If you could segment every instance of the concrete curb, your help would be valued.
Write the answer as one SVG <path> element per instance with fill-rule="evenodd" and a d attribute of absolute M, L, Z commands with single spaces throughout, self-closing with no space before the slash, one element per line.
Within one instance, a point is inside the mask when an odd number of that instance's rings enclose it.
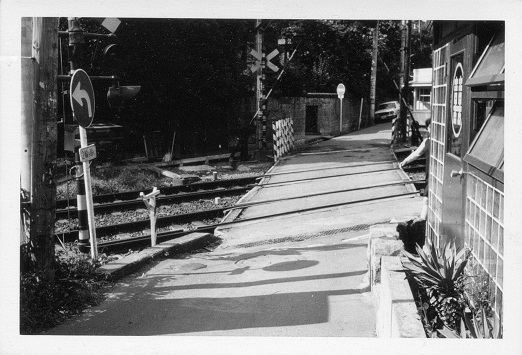
<path fill-rule="evenodd" d="M 377 336 L 384 338 L 426 338 L 426 334 L 419 314 L 408 282 L 405 278 L 405 274 L 400 257 L 388 256 L 381 257 L 381 284 L 379 288 L 377 297 L 378 305 L 377 309 L 376 326 Z"/>
<path fill-rule="evenodd" d="M 397 223 L 374 225 L 370 229 L 370 237 L 368 243 L 369 282 L 372 294 L 375 301 L 377 310 L 376 319 L 376 332 L 378 337 L 387 338 L 426 338 L 424 328 L 408 282 L 401 261 L 402 250 L 404 250 L 402 241 L 398 240 Z"/>
<path fill-rule="evenodd" d="M 115 280 L 128 275 L 133 272 L 142 267 L 154 259 L 163 256 L 167 253 L 171 255 L 190 251 L 205 247 L 214 241 L 219 239 L 210 233 L 205 233 L 195 232 L 175 239 L 158 244 L 156 246 L 147 248 L 137 253 L 126 256 L 116 261 L 104 265 L 97 269 L 97 272 L 106 276 L 110 280 Z"/>

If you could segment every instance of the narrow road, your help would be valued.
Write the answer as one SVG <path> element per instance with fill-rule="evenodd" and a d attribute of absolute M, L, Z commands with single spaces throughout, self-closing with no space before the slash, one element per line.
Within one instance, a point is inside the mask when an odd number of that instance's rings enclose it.
<path fill-rule="evenodd" d="M 59 335 L 205 335 L 254 336 L 345 336 L 374 337 L 374 309 L 364 280 L 366 268 L 364 233 L 360 231 L 342 236 L 316 238 L 300 241 L 290 240 L 283 242 L 225 248 L 219 247 L 213 251 L 191 255 L 184 259 L 167 259 L 155 262 L 140 274 L 128 277 L 111 290 L 108 300 L 99 306 L 91 308 L 85 314 L 51 330 L 46 334 Z"/>
<path fill-rule="evenodd" d="M 247 222 L 221 227 L 215 232 L 222 242 L 211 250 L 189 255 L 182 259 L 168 258 L 156 261 L 136 275 L 129 276 L 112 289 L 106 302 L 46 333 L 56 335 L 198 335 L 314 337 L 320 336 L 357 337 L 374 337 L 376 312 L 369 290 L 366 255 L 369 229 L 371 225 L 407 219 L 420 211 L 421 198 L 411 193 L 413 187 L 400 183 L 408 177 L 398 167 L 389 148 L 389 130 L 381 125 L 312 146 L 309 150 L 285 159 L 272 170 L 273 175 L 262 182 L 267 185 L 255 189 L 244 198 L 247 203 L 260 203 L 232 213 L 230 218 L 255 218 Z M 344 190 L 392 182 L 400 185 L 349 191 Z M 267 217 L 280 211 L 290 213 L 274 217 Z M 309 196 L 313 193 L 332 192 L 332 194 Z M 280 198 L 284 200 L 273 203 L 262 203 Z M 308 197 L 291 199 L 302 194 Z"/>

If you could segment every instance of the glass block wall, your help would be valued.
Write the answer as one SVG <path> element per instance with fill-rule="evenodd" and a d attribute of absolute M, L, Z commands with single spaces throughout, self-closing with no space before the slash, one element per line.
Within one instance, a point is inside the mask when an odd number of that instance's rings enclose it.
<path fill-rule="evenodd" d="M 466 207 L 465 230 L 465 243 L 467 247 L 471 248 L 475 265 L 481 270 L 480 274 L 486 273 L 488 280 L 487 280 L 489 299 L 494 312 L 498 315 L 502 312 L 503 286 L 504 244 L 504 193 L 476 176 L 470 172 L 467 177 Z M 471 272 L 476 273 L 477 269 Z"/>
<path fill-rule="evenodd" d="M 438 247 L 440 242 L 442 207 L 442 192 L 446 134 L 445 120 L 446 116 L 447 84 L 448 45 L 434 51 L 433 56 L 433 76 L 432 103 L 431 116 L 432 120 L 431 127 L 430 163 L 429 180 L 429 203 L 427 233 Z"/>

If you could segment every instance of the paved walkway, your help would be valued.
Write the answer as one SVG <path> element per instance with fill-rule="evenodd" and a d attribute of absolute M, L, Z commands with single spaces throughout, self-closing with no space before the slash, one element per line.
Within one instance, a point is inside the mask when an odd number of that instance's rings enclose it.
<path fill-rule="evenodd" d="M 107 301 L 49 332 L 54 335 L 163 335 L 298 336 L 375 337 L 375 312 L 367 282 L 366 246 L 369 226 L 393 220 L 403 220 L 419 214 L 422 199 L 412 193 L 412 185 L 403 183 L 407 177 L 397 167 L 389 147 L 390 130 L 380 125 L 363 131 L 314 144 L 306 151 L 285 159 L 273 168 L 261 187 L 255 189 L 240 202 L 251 206 L 233 212 L 226 219 L 251 219 L 247 222 L 221 227 L 216 233 L 223 242 L 214 249 L 182 259 L 168 258 L 156 261 L 138 274 L 122 280 L 111 292 Z M 276 212 L 280 216 L 266 217 Z M 283 201 L 267 203 L 275 199 Z M 321 192 L 328 195 L 313 195 Z"/>

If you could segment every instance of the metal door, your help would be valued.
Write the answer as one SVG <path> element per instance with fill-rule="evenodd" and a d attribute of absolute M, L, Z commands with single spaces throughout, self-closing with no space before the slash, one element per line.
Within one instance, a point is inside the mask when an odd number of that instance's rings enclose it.
<path fill-rule="evenodd" d="M 318 106 L 306 106 L 305 128 L 305 133 L 318 133 L 318 127 L 317 123 L 318 117 Z"/>
<path fill-rule="evenodd" d="M 451 238 L 459 244 L 463 243 L 465 203 L 466 174 L 457 174 L 465 168 L 462 159 L 469 147 L 469 133 L 471 114 L 470 89 L 463 84 L 468 77 L 472 68 L 473 35 L 468 35 L 450 44 L 450 54 L 448 78 L 448 94 L 446 116 L 446 134 L 442 201 L 442 235 L 446 237 L 442 241 L 447 238 Z"/>

